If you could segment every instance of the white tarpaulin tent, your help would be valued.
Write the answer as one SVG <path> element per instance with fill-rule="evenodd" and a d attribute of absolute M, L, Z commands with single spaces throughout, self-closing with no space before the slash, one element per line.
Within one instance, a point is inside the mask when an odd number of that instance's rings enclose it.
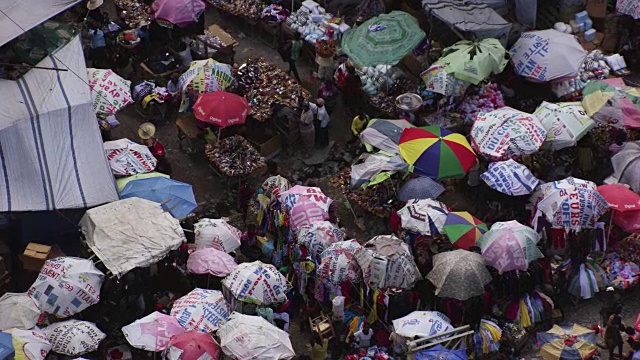
<path fill-rule="evenodd" d="M 137 267 L 145 267 L 155 263 L 163 258 L 172 250 L 177 249 L 186 238 L 178 220 L 173 217 L 170 213 L 163 210 L 160 204 L 139 198 L 128 198 L 88 210 L 80 221 L 80 227 L 90 248 L 112 274 L 119 277 Z"/>
<path fill-rule="evenodd" d="M 67 69 L 69 71 L 58 71 L 39 69 L 32 69 L 17 81 L 0 80 L 0 172 L 0 212 L 15 211 L 37 211 L 58 209 L 85 208 L 117 200 L 118 196 L 114 180 L 103 150 L 86 75 L 86 67 L 80 39 L 76 37 L 69 43 L 39 63 L 40 67 Z M 41 9 L 39 5 L 32 8 L 36 13 Z M 23 6 L 24 1 L 18 1 L 15 6 Z"/>
<path fill-rule="evenodd" d="M 4 45 L 15 38 L 34 27 L 65 10 L 79 3 L 81 0 L 0 0 L 0 46 Z"/>

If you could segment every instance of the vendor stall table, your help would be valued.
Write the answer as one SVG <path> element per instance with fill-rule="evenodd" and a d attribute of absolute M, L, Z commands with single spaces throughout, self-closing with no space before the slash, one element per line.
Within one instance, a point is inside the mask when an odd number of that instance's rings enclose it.
<path fill-rule="evenodd" d="M 219 11 L 232 16 L 241 24 L 245 31 L 255 34 L 261 15 L 265 5 L 261 0 L 237 0 L 233 1 L 217 0 L 205 0 Z"/>
<path fill-rule="evenodd" d="M 266 161 L 248 140 L 238 135 L 235 135 L 224 139 L 219 140 L 215 147 L 209 144 L 205 145 L 205 153 L 209 161 L 209 166 L 213 173 L 222 179 L 226 180 L 227 185 L 231 185 L 237 182 L 239 186 L 245 180 L 261 173 L 266 165 Z"/>
<path fill-rule="evenodd" d="M 187 114 L 181 114 L 176 121 L 178 142 L 181 150 L 186 152 L 187 154 L 192 155 L 200 153 L 200 154 L 204 153 L 204 147 L 205 143 L 204 138 L 204 132 L 197 125 L 197 121 L 192 112 Z"/>
<path fill-rule="evenodd" d="M 234 38 L 216 24 L 214 24 L 205 30 L 205 35 L 199 35 L 194 38 L 191 44 L 191 49 L 195 59 L 205 59 L 212 58 L 219 61 L 230 64 L 233 64 L 235 49 L 238 43 Z"/>

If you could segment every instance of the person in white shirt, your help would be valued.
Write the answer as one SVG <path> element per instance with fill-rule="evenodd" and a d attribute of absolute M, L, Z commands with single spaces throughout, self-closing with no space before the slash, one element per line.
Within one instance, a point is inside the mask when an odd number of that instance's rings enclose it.
<path fill-rule="evenodd" d="M 316 103 L 317 107 L 317 116 L 319 124 L 316 133 L 316 144 L 318 148 L 324 148 L 329 145 L 329 138 L 328 129 L 330 118 L 328 113 L 325 107 L 325 102 L 323 98 L 318 98 Z"/>
<path fill-rule="evenodd" d="M 373 330 L 370 327 L 369 323 L 364 323 L 361 330 L 353 334 L 352 341 L 356 349 L 366 349 L 370 347 L 372 338 L 374 334 Z"/>

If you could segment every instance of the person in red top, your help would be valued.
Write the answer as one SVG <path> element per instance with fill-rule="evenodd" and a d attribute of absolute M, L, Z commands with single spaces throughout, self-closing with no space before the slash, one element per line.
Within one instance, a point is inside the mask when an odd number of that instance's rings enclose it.
<path fill-rule="evenodd" d="M 138 130 L 138 136 L 142 139 L 144 144 L 148 147 L 151 153 L 157 160 L 156 171 L 169 175 L 171 175 L 172 171 L 171 165 L 167 159 L 164 147 L 154 136 L 156 131 L 156 127 L 150 122 L 146 122 L 141 124 Z"/>

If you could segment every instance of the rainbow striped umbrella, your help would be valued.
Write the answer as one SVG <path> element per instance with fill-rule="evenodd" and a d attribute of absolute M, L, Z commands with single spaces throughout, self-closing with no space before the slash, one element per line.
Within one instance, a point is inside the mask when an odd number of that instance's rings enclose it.
<path fill-rule="evenodd" d="M 399 150 L 402 157 L 408 164 L 412 166 L 415 173 L 435 179 L 462 178 L 477 161 L 477 156 L 464 136 L 437 126 L 427 126 L 420 128 L 408 128 L 403 131 L 399 141 Z"/>
<path fill-rule="evenodd" d="M 462 249 L 467 250 L 471 247 L 476 245 L 476 241 L 486 232 L 488 231 L 487 225 L 469 213 L 467 212 L 450 212 L 447 216 L 443 229 L 444 232 L 455 247 Z"/>

